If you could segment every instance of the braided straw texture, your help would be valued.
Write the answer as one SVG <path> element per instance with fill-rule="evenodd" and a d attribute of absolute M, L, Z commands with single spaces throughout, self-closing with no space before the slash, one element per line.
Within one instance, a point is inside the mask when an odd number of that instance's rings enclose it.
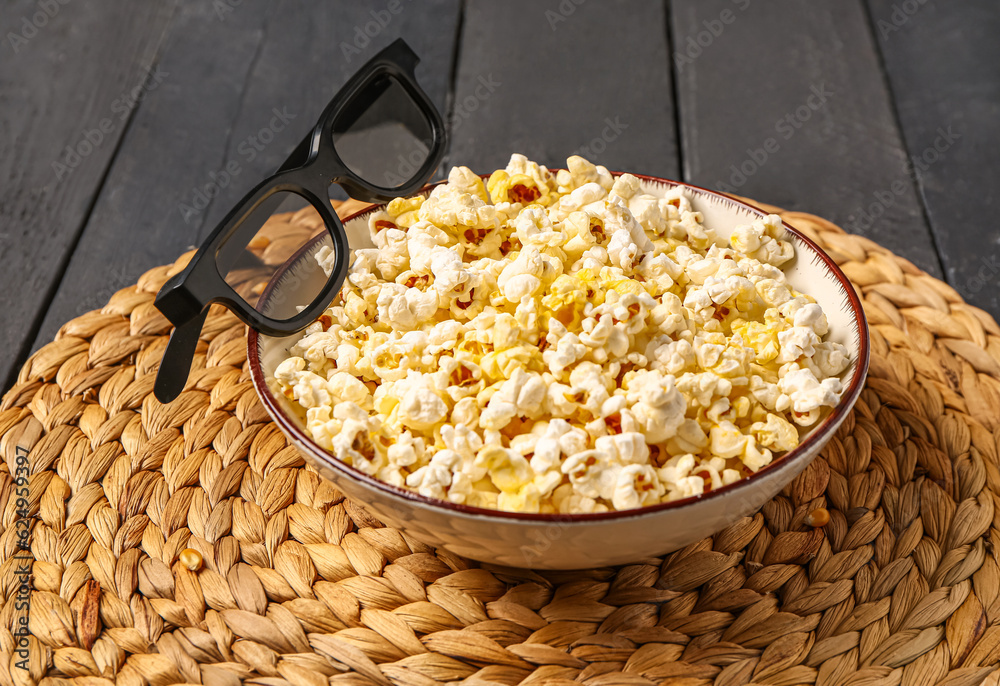
<path fill-rule="evenodd" d="M 558 573 L 486 568 L 424 545 L 380 524 L 315 474 L 268 419 L 251 386 L 245 360 L 245 328 L 223 309 L 213 310 L 204 330 L 188 389 L 167 407 L 150 395 L 170 327 L 153 307 L 154 293 L 185 262 L 153 269 L 112 297 L 106 307 L 74 319 L 28 361 L 0 405 L 0 510 L 2 517 L 0 684 L 251 684 L 319 686 L 326 684 L 637 684 L 1000 684 L 1000 543 L 998 447 L 1000 440 L 1000 328 L 987 314 L 963 303 L 957 292 L 884 249 L 810 214 L 784 213 L 785 218 L 832 254 L 862 294 L 872 333 L 871 374 L 857 407 L 819 458 L 763 510 L 684 550 L 619 568 Z M 829 524 L 814 530 L 803 519 L 818 506 L 829 509 Z M 181 560 L 188 547 L 204 558 L 193 572 Z M 24 598 L 25 563 L 32 569 L 30 604 Z M 30 472 L 26 487 L 15 497 L 17 475 Z M 17 641 L 20 624 L 27 621 L 30 637 Z M 284 231 L 309 222 L 294 215 Z"/>

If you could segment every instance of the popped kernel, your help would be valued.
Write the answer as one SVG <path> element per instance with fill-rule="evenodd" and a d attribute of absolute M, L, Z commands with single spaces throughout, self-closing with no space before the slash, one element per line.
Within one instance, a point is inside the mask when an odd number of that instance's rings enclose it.
<path fill-rule="evenodd" d="M 356 250 L 346 283 L 329 308 L 304 332 L 274 372 L 274 389 L 303 411 L 312 438 L 338 458 L 383 481 L 431 497 L 472 506 L 522 512 L 578 513 L 630 509 L 705 493 L 740 480 L 798 445 L 801 435 L 838 403 L 843 389 L 839 376 L 851 363 L 847 347 L 828 339 L 828 318 L 814 299 L 793 289 L 780 268 L 795 256 L 779 218 L 770 214 L 723 235 L 705 223 L 682 187 L 653 195 L 635 175 L 614 175 L 576 155 L 556 174 L 518 154 L 485 180 L 461 166 L 427 195 L 395 199 L 367 220 L 374 248 Z M 333 251 L 323 248 L 315 257 L 328 275 L 334 264 Z"/>

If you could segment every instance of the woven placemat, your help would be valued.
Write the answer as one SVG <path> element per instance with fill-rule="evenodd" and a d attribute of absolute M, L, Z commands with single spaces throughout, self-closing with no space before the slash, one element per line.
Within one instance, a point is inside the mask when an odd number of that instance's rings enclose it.
<path fill-rule="evenodd" d="M 105 308 L 75 318 L 28 361 L 0 406 L 0 509 L 2 521 L 0 684 L 266 684 L 270 685 L 479 683 L 484 684 L 998 684 L 1000 655 L 1000 566 L 997 561 L 1000 418 L 1000 328 L 987 314 L 962 302 L 957 292 L 880 247 L 810 214 L 784 213 L 786 219 L 830 252 L 862 293 L 872 332 L 871 374 L 857 407 L 819 458 L 762 511 L 682 551 L 619 568 L 557 573 L 488 568 L 431 548 L 375 521 L 307 467 L 258 404 L 245 364 L 245 328 L 224 309 L 212 309 L 188 388 L 174 404 L 161 406 L 150 393 L 170 327 L 152 305 L 155 292 L 185 261 L 152 270 L 113 296 Z M 819 530 L 803 525 L 804 516 L 819 507 L 829 509 L 829 523 Z"/>

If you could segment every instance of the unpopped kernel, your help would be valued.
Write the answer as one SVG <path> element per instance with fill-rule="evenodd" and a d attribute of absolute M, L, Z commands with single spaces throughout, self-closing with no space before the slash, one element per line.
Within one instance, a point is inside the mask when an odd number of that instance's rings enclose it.
<path fill-rule="evenodd" d="M 485 183 L 467 168 L 457 167 L 428 195 L 394 200 L 367 220 L 375 249 L 357 250 L 345 285 L 333 305 L 306 331 L 274 373 L 274 387 L 302 408 L 310 435 L 338 458 L 390 484 L 456 503 L 513 511 L 573 513 L 629 509 L 701 494 L 748 476 L 798 444 L 801 433 L 838 402 L 843 389 L 838 377 L 850 362 L 845 346 L 825 339 L 829 325 L 820 305 L 788 284 L 780 267 L 795 256 L 778 217 L 770 214 L 723 235 L 705 223 L 681 188 L 659 197 L 644 192 L 634 175 L 617 176 L 574 155 L 556 175 L 517 153 Z M 325 248 L 316 257 L 327 270 L 333 255 Z"/>

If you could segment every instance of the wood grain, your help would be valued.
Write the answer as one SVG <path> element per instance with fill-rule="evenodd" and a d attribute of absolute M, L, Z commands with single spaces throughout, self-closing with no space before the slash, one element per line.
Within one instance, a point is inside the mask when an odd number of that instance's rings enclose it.
<path fill-rule="evenodd" d="M 0 4 L 0 26 L 4 27 L 0 49 L 0 206 L 0 255 L 4 256 L 0 280 L 3 324 L 0 328 L 0 384 L 7 387 L 27 353 L 39 321 L 69 257 L 111 160 L 134 112 L 132 90 L 146 81 L 174 3 L 137 3 L 126 0 L 111 0 L 93 5 L 82 3 L 60 4 L 46 14 L 35 1 L 19 0 Z"/>
<path fill-rule="evenodd" d="M 391 6 L 399 11 L 389 11 L 390 4 L 380 0 L 357 3 L 322 3 L 303 12 L 299 0 L 278 0 L 268 21 L 266 33 L 244 91 L 239 113 L 230 123 L 231 129 L 223 159 L 238 162 L 244 171 L 231 186 L 222 190 L 205 212 L 199 235 L 203 239 L 247 190 L 276 169 L 314 124 L 326 105 L 347 79 L 371 57 L 397 38 L 404 37 L 420 58 L 416 78 L 441 113 L 445 113 L 460 10 L 460 0 L 435 0 L 417 5 L 401 1 Z M 247 143 L 270 123 L 274 107 L 296 116 L 288 129 L 277 134 L 269 145 Z"/>
<path fill-rule="evenodd" d="M 1000 167 L 996 164 L 1000 145 L 1000 18 L 995 1 L 985 0 L 946 3 L 922 2 L 899 3 L 886 0 L 869 0 L 870 15 L 887 70 L 888 79 L 912 164 L 912 176 L 916 177 L 949 282 L 970 302 L 987 310 L 995 317 L 1000 316 L 1000 235 L 995 218 L 1000 202 Z"/>
<path fill-rule="evenodd" d="M 864 9 L 857 0 L 820 0 L 808 3 L 750 0 L 674 0 L 672 10 L 685 179 L 710 188 L 718 188 L 815 213 L 874 240 L 934 275 L 942 273 L 913 180 L 899 175 L 906 158 Z"/>
<path fill-rule="evenodd" d="M 140 105 L 98 197 L 36 339 L 35 348 L 49 341 L 63 323 L 104 303 L 109 296 L 169 254 L 179 254 L 197 241 L 198 218 L 186 223 L 177 205 L 196 188 L 212 180 L 210 174 L 224 168 L 224 141 L 239 110 L 242 90 L 264 33 L 267 0 L 249 0 L 220 16 L 211 3 L 184 0 L 168 30 L 158 64 L 168 76 L 161 87 L 149 94 Z"/>
<path fill-rule="evenodd" d="M 362 63 L 399 35 L 405 35 L 422 59 L 417 75 L 440 109 L 444 110 L 458 12 L 458 0 L 441 0 L 420 9 L 401 3 L 399 13 L 388 13 L 385 3 L 320 4 L 306 11 L 294 0 L 247 0 L 219 16 L 216 4 L 186 1 L 167 39 L 161 63 L 171 74 L 169 86 L 145 101 L 111 171 L 106 191 L 100 197 L 34 345 L 43 346 L 66 320 L 94 306 L 94 293 L 107 297 L 148 269 L 200 242 L 243 194 L 275 169 L 308 131 L 333 94 Z M 92 269 L 103 260 L 113 271 Z"/>
<path fill-rule="evenodd" d="M 32 0 L 14 0 L 0 7 L 0 184 L 0 253 L 4 255 L 0 382 L 7 381 L 31 348 L 46 343 L 64 322 L 101 304 L 145 270 L 198 243 L 241 195 L 280 162 L 349 73 L 398 35 L 406 37 L 423 59 L 417 75 L 443 113 L 450 113 L 452 139 L 446 163 L 464 164 L 485 172 L 503 165 L 513 150 L 555 167 L 576 151 L 610 167 L 683 179 L 816 212 L 884 245 L 948 281 L 972 303 L 1000 313 L 1000 243 L 991 219 L 999 180 L 994 158 L 1000 131 L 1000 80 L 997 36 L 1000 19 L 989 0 L 945 4 L 918 0 L 823 0 L 805 6 L 781 0 L 674 0 L 669 3 L 612 2 L 441 0 L 413 5 L 408 0 L 304 5 L 297 0 L 174 0 L 156 5 L 107 0 L 83 11 L 71 2 L 31 31 L 40 4 Z M 295 116 L 258 149 L 250 139 L 269 127 L 276 109 Z M 239 171 L 206 205 L 194 207 L 198 194 L 234 166 Z M 63 170 L 68 146 L 84 153 L 77 166 Z M 129 92 L 148 81 L 157 86 L 133 102 Z"/>
<path fill-rule="evenodd" d="M 664 9 L 661 4 L 628 0 L 584 3 L 554 0 L 498 2 L 471 0 L 466 8 L 452 115 L 452 140 L 449 161 L 485 173 L 504 166 L 513 152 L 519 152 L 544 165 L 563 167 L 568 156 L 577 152 L 614 170 L 623 170 L 677 178 L 679 169 Z"/>

